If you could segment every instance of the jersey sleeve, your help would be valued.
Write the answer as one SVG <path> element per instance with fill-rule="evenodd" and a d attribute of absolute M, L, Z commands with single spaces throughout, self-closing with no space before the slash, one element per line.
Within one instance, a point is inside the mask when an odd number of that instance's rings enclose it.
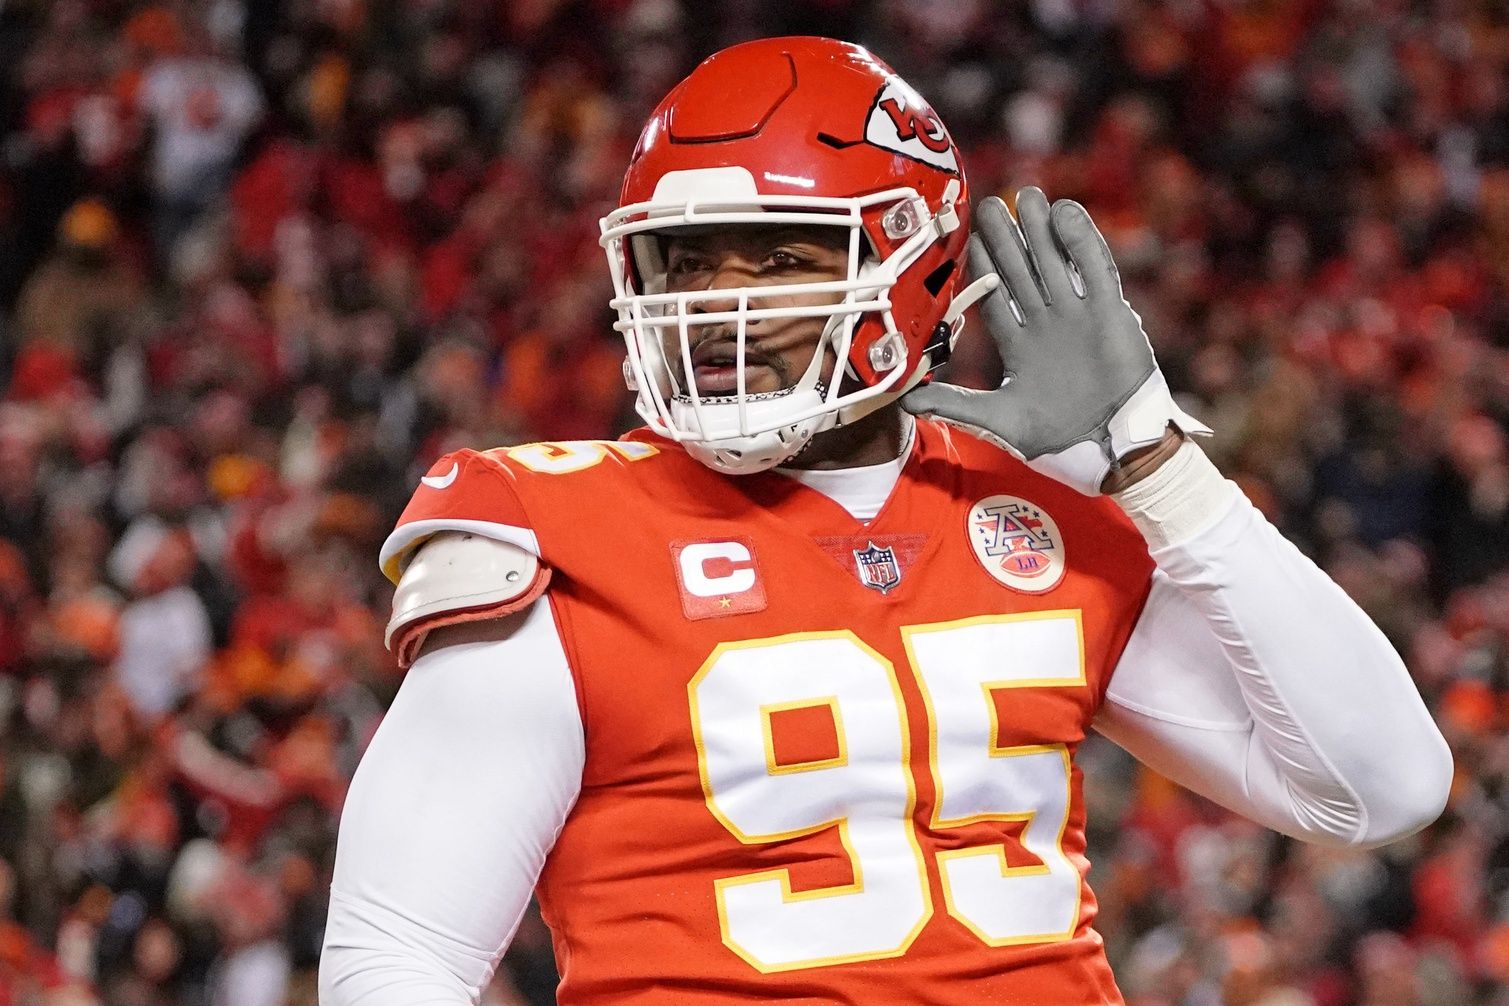
<path fill-rule="evenodd" d="M 545 593 L 552 571 L 541 556 L 540 546 L 519 494 L 514 473 L 498 459 L 485 452 L 463 449 L 441 457 L 424 477 L 379 554 L 382 571 L 396 586 L 392 614 L 384 637 L 401 668 L 410 667 L 429 633 L 443 626 L 499 618 L 527 607 Z"/>
<path fill-rule="evenodd" d="M 442 531 L 469 533 L 513 544 L 542 559 L 539 542 L 516 486 L 514 473 L 504 464 L 487 453 L 464 448 L 441 457 L 426 474 L 381 549 L 379 559 L 383 573 L 396 585 L 416 548 L 428 538 Z"/>

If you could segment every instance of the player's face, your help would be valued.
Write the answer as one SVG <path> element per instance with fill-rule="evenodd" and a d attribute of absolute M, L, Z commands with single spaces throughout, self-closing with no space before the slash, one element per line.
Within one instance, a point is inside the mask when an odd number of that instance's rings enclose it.
<path fill-rule="evenodd" d="M 845 279 L 848 265 L 848 229 L 839 227 L 776 225 L 680 231 L 666 239 L 667 291 L 677 293 L 759 286 L 825 282 Z M 746 323 L 745 390 L 749 395 L 793 388 L 810 364 L 828 318 L 824 317 L 757 319 Z M 737 324 L 731 323 L 690 326 L 691 352 L 698 394 L 707 398 L 735 394 L 737 389 L 736 356 Z M 808 306 L 837 303 L 843 295 L 823 293 L 760 298 L 758 308 Z M 737 310 L 737 297 L 700 301 L 690 307 L 694 313 Z M 831 380 L 835 362 L 830 351 L 822 365 L 822 380 L 826 384 Z M 679 362 L 680 350 L 672 330 L 666 358 Z"/>

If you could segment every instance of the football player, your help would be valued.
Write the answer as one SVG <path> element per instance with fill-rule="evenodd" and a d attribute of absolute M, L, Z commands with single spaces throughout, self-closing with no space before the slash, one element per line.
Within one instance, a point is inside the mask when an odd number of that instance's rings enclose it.
<path fill-rule="evenodd" d="M 1094 727 L 1161 773 L 1273 829 L 1308 841 L 1362 847 L 1393 841 L 1433 821 L 1447 798 L 1451 758 L 1398 657 L 1362 612 L 1269 524 L 1187 437 L 1205 429 L 1174 403 L 1100 235 L 1082 207 L 1024 189 L 1013 217 L 997 198 L 972 211 L 960 155 L 932 107 L 865 49 L 805 37 L 751 42 L 713 55 L 666 97 L 645 128 L 603 235 L 642 428 L 617 442 L 542 443 L 449 454 L 431 467 L 380 557 L 397 586 L 388 640 L 409 674 L 356 774 L 344 812 L 320 982 L 326 1006 L 475 1002 L 534 893 L 553 932 L 564 1003 L 1120 1003 L 1094 922 L 1077 747 Z M 1009 372 L 1003 387 L 981 393 L 930 383 L 974 302 Z"/>

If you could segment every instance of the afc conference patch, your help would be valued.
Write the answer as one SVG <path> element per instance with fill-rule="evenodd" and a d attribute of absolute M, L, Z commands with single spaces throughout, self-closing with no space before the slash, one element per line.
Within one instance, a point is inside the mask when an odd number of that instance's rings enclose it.
<path fill-rule="evenodd" d="M 884 594 L 897 585 L 901 578 L 900 565 L 892 547 L 879 548 L 871 540 L 865 549 L 857 549 L 852 552 L 860 581 L 864 586 L 878 590 Z"/>
<path fill-rule="evenodd" d="M 1056 523 L 1044 510 L 1021 498 L 1007 495 L 994 495 L 976 502 L 970 509 L 966 519 L 966 532 L 974 554 L 989 575 L 1005 586 L 1025 593 L 1043 593 L 1058 585 L 1066 570 L 1064 542 Z"/>

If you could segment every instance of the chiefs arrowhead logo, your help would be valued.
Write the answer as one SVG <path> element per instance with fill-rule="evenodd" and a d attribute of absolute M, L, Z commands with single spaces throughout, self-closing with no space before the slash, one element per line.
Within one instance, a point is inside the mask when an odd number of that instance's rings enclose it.
<path fill-rule="evenodd" d="M 958 160 L 952 141 L 938 117 L 914 91 L 897 78 L 892 78 L 877 94 L 866 124 L 865 140 L 871 144 L 953 174 L 959 174 Z"/>

